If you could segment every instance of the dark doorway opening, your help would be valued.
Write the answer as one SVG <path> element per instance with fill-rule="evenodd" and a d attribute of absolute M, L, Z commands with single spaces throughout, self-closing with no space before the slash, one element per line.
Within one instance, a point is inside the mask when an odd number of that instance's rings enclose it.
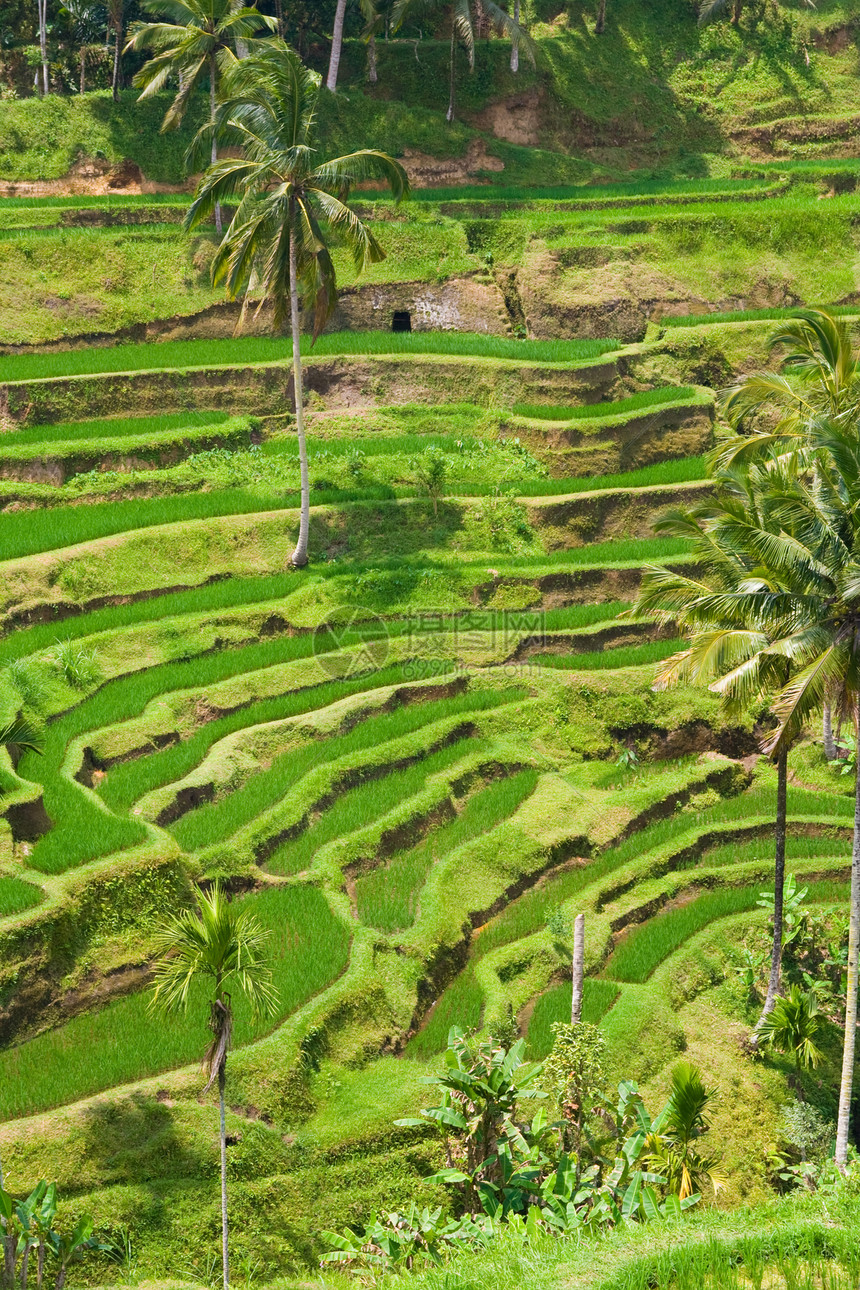
<path fill-rule="evenodd" d="M 411 319 L 411 313 L 408 311 L 394 311 L 392 322 L 392 332 L 411 332 L 412 328 Z"/>

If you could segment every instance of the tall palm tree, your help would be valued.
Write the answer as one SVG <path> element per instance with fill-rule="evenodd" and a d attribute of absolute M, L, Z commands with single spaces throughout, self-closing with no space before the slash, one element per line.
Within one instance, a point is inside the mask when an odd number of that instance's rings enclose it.
<path fill-rule="evenodd" d="M 696 507 L 671 510 L 655 526 L 659 533 L 692 539 L 698 566 L 694 577 L 660 567 L 646 567 L 634 612 L 674 623 L 691 638 L 688 648 L 662 663 L 654 687 L 660 689 L 681 683 L 705 684 L 721 695 L 725 715 L 738 715 L 754 703 L 765 704 L 788 683 L 792 663 L 777 645 L 788 624 L 772 612 L 763 618 L 751 593 L 755 590 L 777 595 L 783 590 L 771 573 L 763 567 L 758 549 L 749 541 L 748 524 L 751 517 L 761 530 L 779 529 L 780 519 L 772 514 L 771 493 L 774 483 L 781 484 L 784 470 L 774 461 L 768 465 L 752 465 L 745 474 L 736 469 L 716 474 L 717 497 Z M 756 1046 L 762 1025 L 776 1003 L 781 977 L 787 807 L 788 754 L 794 737 L 788 731 L 769 748 L 778 768 L 775 828 L 773 936 L 768 989 L 751 1042 Z"/>
<path fill-rule="evenodd" d="M 768 339 L 769 352 L 781 351 L 780 372 L 766 371 L 745 376 L 721 395 L 721 408 L 729 423 L 738 431 L 752 418 L 752 429 L 725 442 L 714 456 L 720 465 L 752 460 L 775 451 L 799 454 L 806 461 L 809 455 L 805 428 L 810 421 L 823 416 L 856 422 L 860 388 L 860 363 L 847 324 L 824 309 L 807 309 L 780 325 Z M 832 704 L 825 702 L 823 710 L 823 739 L 825 755 L 831 762 L 837 754 L 832 724 Z M 764 425 L 756 421 L 764 413 Z"/>
<path fill-rule="evenodd" d="M 473 16 L 476 0 L 394 0 L 392 12 L 392 28 L 397 31 L 405 22 L 425 19 L 432 23 L 444 20 L 448 27 L 450 42 L 449 69 L 449 103 L 445 119 L 453 123 L 455 111 L 456 57 L 458 45 L 462 44 L 467 52 L 470 70 L 474 68 L 475 56 L 475 21 Z M 522 48 L 534 65 L 534 45 L 522 26 L 494 0 L 480 0 L 481 18 L 495 31 L 506 36 L 515 43 L 518 51 Z"/>
<path fill-rule="evenodd" d="M 167 1013 L 187 1010 L 194 985 L 202 980 L 212 987 L 209 1024 L 213 1037 L 204 1057 L 204 1069 L 208 1077 L 204 1093 L 217 1081 L 219 1096 L 223 1285 L 226 1290 L 229 1284 L 229 1253 L 227 1197 L 225 1102 L 226 1066 L 233 1030 L 233 991 L 238 990 L 249 1003 L 256 1016 L 273 1014 L 278 1000 L 273 984 L 268 949 L 268 934 L 250 911 L 230 902 L 217 881 L 208 892 L 198 894 L 196 910 L 187 910 L 164 924 L 154 936 L 157 958 L 152 1006 Z"/>
<path fill-rule="evenodd" d="M 767 573 L 749 587 L 747 613 L 756 617 L 768 637 L 767 651 L 791 660 L 792 676 L 770 703 L 779 724 L 764 746 L 772 751 L 781 741 L 799 736 L 806 722 L 829 701 L 853 721 L 855 736 L 860 742 L 860 439 L 852 416 L 814 419 L 807 424 L 805 450 L 815 467 L 804 472 L 790 465 L 774 485 L 769 503 L 772 522 L 763 527 L 753 514 L 737 522 L 748 548 L 756 554 Z M 858 1005 L 858 955 L 860 951 L 860 759 L 855 770 L 855 804 L 852 855 L 845 1023 L 835 1159 L 841 1170 L 846 1166 L 853 1085 Z M 746 665 L 753 669 L 757 662 L 751 643 Z"/>
<path fill-rule="evenodd" d="M 336 304 L 336 275 L 328 244 L 336 239 L 350 249 L 357 271 L 385 257 L 375 236 L 348 205 L 352 186 L 371 177 L 384 179 L 398 202 L 409 193 L 409 180 L 401 165 L 381 151 L 364 150 L 319 163 L 314 155 L 315 117 L 320 81 L 281 40 L 271 40 L 257 54 L 230 67 L 225 80 L 225 100 L 217 107 L 212 135 L 242 152 L 242 157 L 220 160 L 205 172 L 185 222 L 191 229 L 207 218 L 215 205 L 241 194 L 241 199 L 213 262 L 213 281 L 223 282 L 233 299 L 258 287 L 264 300 L 272 300 L 275 329 L 281 329 L 289 318 L 291 327 L 295 410 L 301 474 L 301 508 L 299 538 L 291 560 L 296 568 L 308 564 L 309 480 L 304 425 L 299 300 L 313 313 L 313 340 L 320 334 Z M 198 134 L 198 147 L 205 148 L 209 127 Z"/>
<path fill-rule="evenodd" d="M 141 0 L 143 7 L 163 21 L 134 24 L 126 49 L 138 51 L 150 48 L 156 52 L 134 77 L 134 84 L 142 88 L 141 98 L 150 97 L 161 90 L 172 75 L 178 76 L 179 88 L 164 118 L 162 132 L 177 129 L 200 82 L 209 79 L 210 113 L 214 120 L 219 76 L 236 64 L 235 46 L 258 36 L 260 31 L 273 32 L 277 27 L 276 19 L 263 15 L 253 6 L 238 6 L 234 0 Z M 214 132 L 211 138 L 210 163 L 217 161 L 217 142 Z M 215 209 L 217 232 L 222 232 L 220 208 Z"/>

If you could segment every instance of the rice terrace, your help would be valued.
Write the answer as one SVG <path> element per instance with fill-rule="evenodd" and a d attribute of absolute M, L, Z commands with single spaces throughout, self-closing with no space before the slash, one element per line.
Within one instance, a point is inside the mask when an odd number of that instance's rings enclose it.
<path fill-rule="evenodd" d="M 860 1080 L 856 1072 L 860 905 L 860 2 L 844 0 L 394 0 L 0 0 L 0 1235 L 3 1289 L 288 1290 L 369 1285 L 434 1290 L 855 1290 L 860 1282 Z"/>

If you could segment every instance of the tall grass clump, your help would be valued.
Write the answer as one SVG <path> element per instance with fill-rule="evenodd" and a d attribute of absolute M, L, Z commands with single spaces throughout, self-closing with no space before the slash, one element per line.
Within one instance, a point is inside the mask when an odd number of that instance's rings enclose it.
<path fill-rule="evenodd" d="M 359 877 L 356 882 L 357 913 L 362 922 L 384 932 L 392 932 L 411 926 L 417 914 L 421 891 L 428 873 L 436 861 L 472 839 L 483 835 L 512 814 L 533 790 L 538 778 L 538 771 L 527 769 L 489 785 L 470 796 L 455 817 L 412 848 L 396 854 L 385 865 Z"/>
<path fill-rule="evenodd" d="M 0 1117 L 7 1120 L 67 1103 L 103 1090 L 198 1060 L 207 1043 L 207 989 L 201 984 L 192 988 L 188 1014 L 166 1017 L 149 1010 L 149 991 L 124 997 L 94 1012 L 84 1013 L 64 1025 L 0 1053 Z M 348 929 L 333 913 L 322 891 L 312 886 L 288 884 L 243 899 L 271 935 L 273 981 L 278 1001 L 277 1021 L 281 1020 L 337 977 L 346 965 L 351 937 Z M 254 1020 L 245 1002 L 236 999 L 234 1042 L 244 1046 L 272 1027 L 273 1021 Z"/>
<path fill-rule="evenodd" d="M 291 362 L 291 342 L 288 338 L 247 336 L 227 339 L 154 342 L 0 357 L 0 383 L 108 373 Z M 458 332 L 414 332 L 354 331 L 324 334 L 313 347 L 310 336 L 302 337 L 301 352 L 309 358 L 340 354 L 369 355 L 432 355 L 482 358 L 537 363 L 584 363 L 621 348 L 616 340 L 559 340 L 533 341 Z"/>

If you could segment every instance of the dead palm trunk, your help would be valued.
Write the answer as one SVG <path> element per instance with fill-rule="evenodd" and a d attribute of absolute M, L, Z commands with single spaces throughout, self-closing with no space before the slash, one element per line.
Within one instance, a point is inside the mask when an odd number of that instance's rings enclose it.
<path fill-rule="evenodd" d="M 289 257 L 291 327 L 292 337 L 294 393 L 297 432 L 300 462 L 301 492 L 300 527 L 297 545 L 291 557 L 291 563 L 296 567 L 304 567 L 308 562 L 309 518 L 309 474 L 303 416 L 303 391 L 300 343 L 297 272 L 297 252 L 294 225 L 295 213 L 292 201 L 290 207 L 290 234 Z"/>
<path fill-rule="evenodd" d="M 584 969 L 584 928 L 585 920 L 583 914 L 578 914 L 574 920 L 572 966 L 572 993 L 571 1024 L 575 1025 L 581 1022 Z"/>
<path fill-rule="evenodd" d="M 515 74 L 518 72 L 519 62 L 519 47 L 516 33 L 512 38 L 510 64 L 511 71 Z M 520 0 L 515 0 L 514 7 L 514 21 L 519 24 L 520 16 Z"/>
<path fill-rule="evenodd" d="M 851 1112 L 858 1003 L 858 949 L 860 945 L 860 757 L 855 772 L 855 807 L 852 858 L 846 1004 L 843 1051 L 835 1155 L 835 1162 L 843 1174 L 846 1168 Z M 860 740 L 860 701 L 855 700 L 854 724 L 855 728 L 855 739 Z"/>
<path fill-rule="evenodd" d="M 836 757 L 836 748 L 832 723 L 832 708 L 829 703 L 825 703 L 823 710 L 822 730 L 823 736 L 823 743 L 825 756 L 828 761 L 833 761 Z"/>
<path fill-rule="evenodd" d="M 211 165 L 215 164 L 217 160 L 217 144 L 214 125 L 216 102 L 216 88 L 217 66 L 214 52 L 209 54 L 210 88 L 210 109 L 213 128 L 211 147 Z M 222 216 L 220 203 L 215 204 L 215 223 L 217 234 L 222 235 Z"/>
<path fill-rule="evenodd" d="M 338 0 L 334 20 L 331 51 L 326 83 L 327 89 L 332 92 L 336 90 L 342 48 L 343 32 L 346 0 Z"/>
<path fill-rule="evenodd" d="M 756 1045 L 758 1032 L 765 1019 L 773 1009 L 779 992 L 782 956 L 783 915 L 786 831 L 788 747 L 780 744 L 777 759 L 778 778 L 775 830 L 774 893 L 773 933 L 771 964 L 768 988 L 763 1008 L 752 1037 L 752 1044 Z"/>

